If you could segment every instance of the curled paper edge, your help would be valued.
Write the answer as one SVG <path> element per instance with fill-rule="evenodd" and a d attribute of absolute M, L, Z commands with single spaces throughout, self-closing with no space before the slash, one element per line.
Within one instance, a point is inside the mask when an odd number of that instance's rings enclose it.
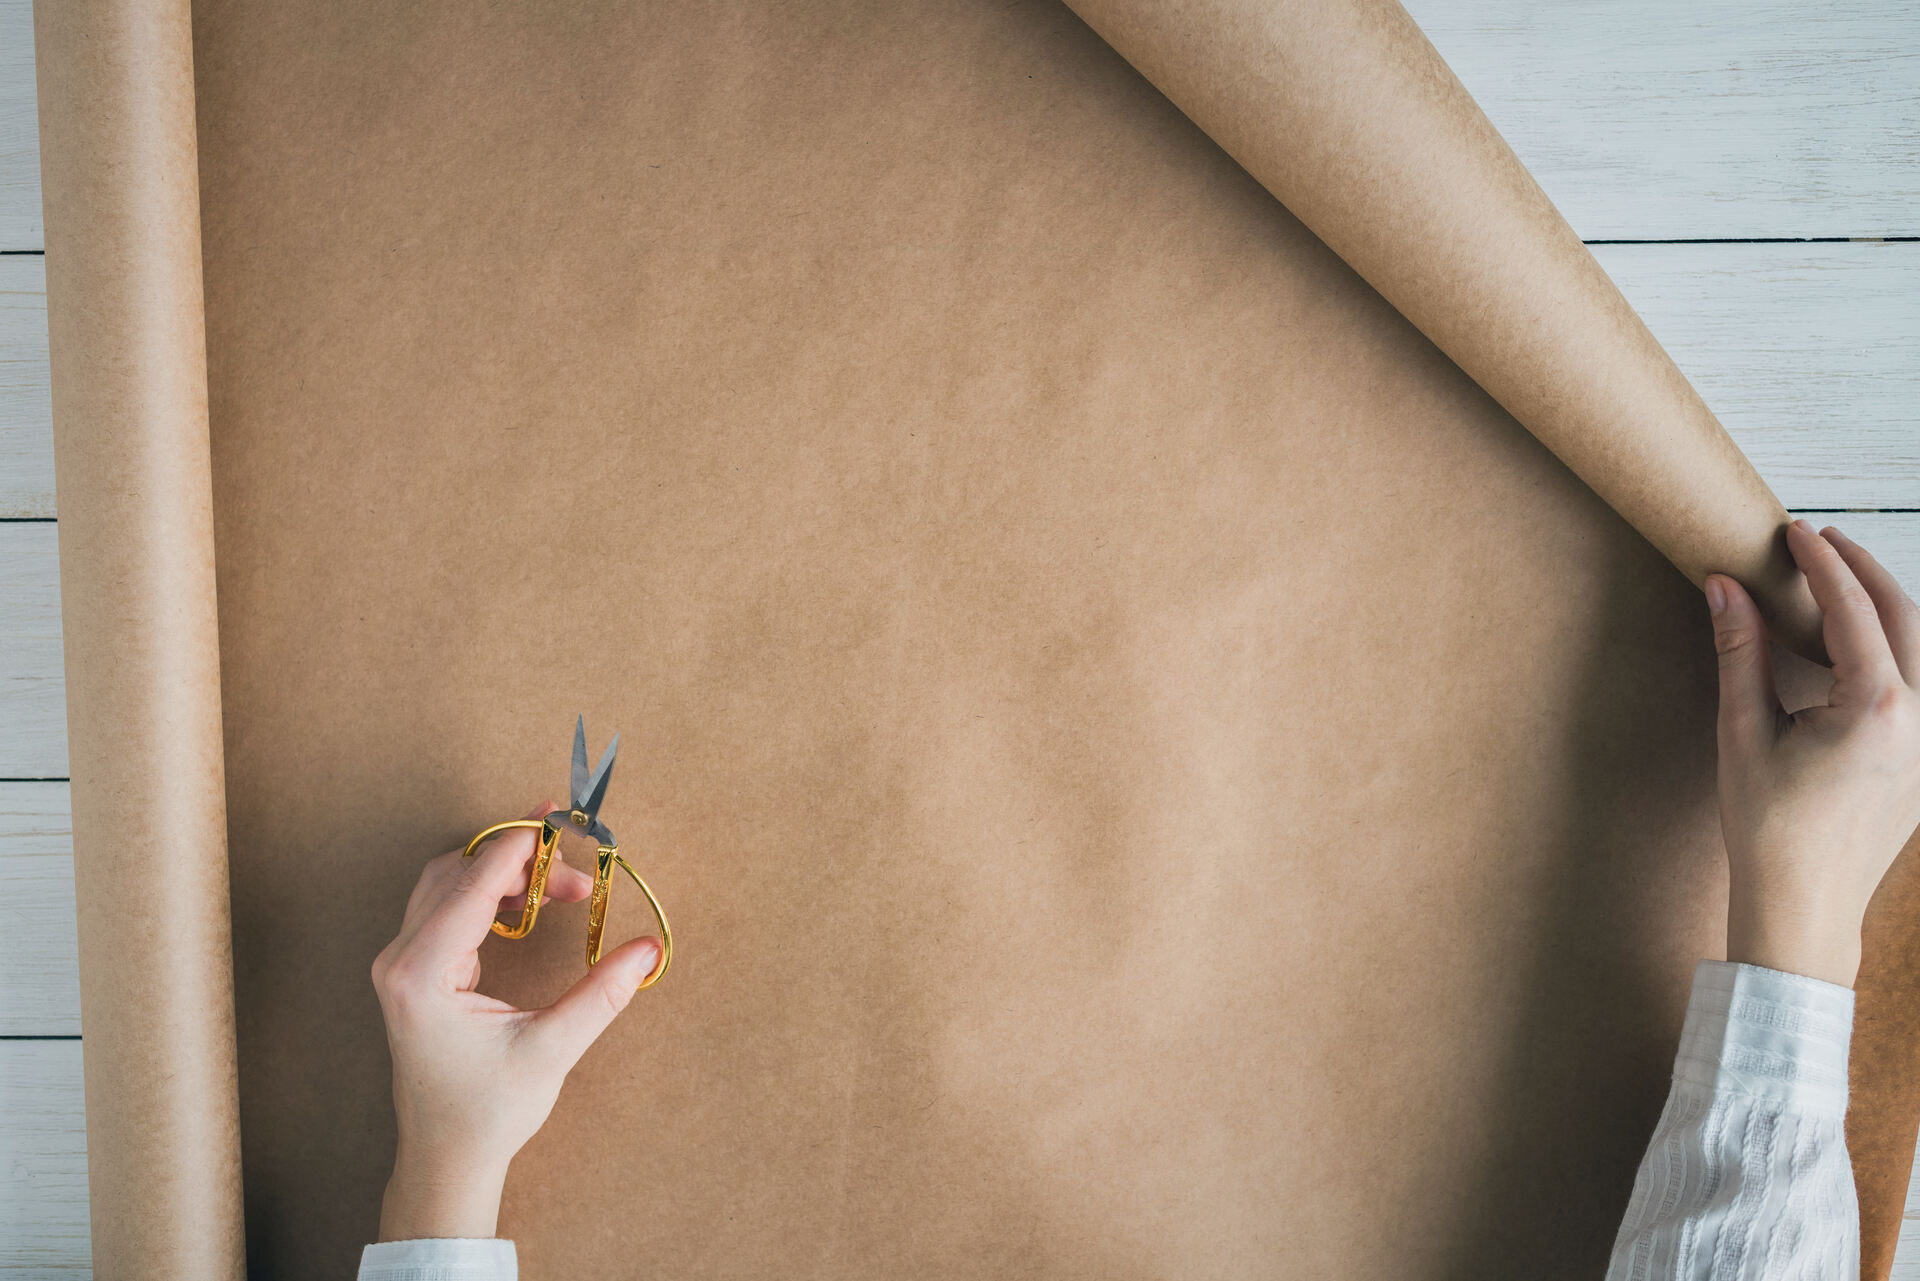
<path fill-rule="evenodd" d="M 1698 586 L 1712 572 L 1728 573 L 1749 587 L 1779 642 L 1810 659 L 1825 659 L 1818 611 L 1785 546 L 1785 509 L 1397 0 L 1332 0 L 1284 6 L 1249 0 L 1070 0 L 1071 9 Z"/>

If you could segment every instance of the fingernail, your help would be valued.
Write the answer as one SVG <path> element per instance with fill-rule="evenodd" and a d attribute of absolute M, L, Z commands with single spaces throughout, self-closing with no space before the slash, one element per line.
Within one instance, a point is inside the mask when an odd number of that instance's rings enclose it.
<path fill-rule="evenodd" d="M 1724 587 L 1717 577 L 1710 577 L 1705 584 L 1705 592 L 1711 613 L 1716 616 L 1720 615 L 1724 610 L 1726 605 L 1726 595 Z"/>
<path fill-rule="evenodd" d="M 1803 518 L 1797 518 L 1792 523 L 1793 527 L 1808 535 L 1813 535 L 1817 533 L 1810 522 Z"/>
<path fill-rule="evenodd" d="M 640 967 L 639 977 L 635 981 L 636 992 L 656 971 L 662 953 L 657 945 L 649 948 L 642 949 L 637 955 L 645 959 L 644 965 Z"/>

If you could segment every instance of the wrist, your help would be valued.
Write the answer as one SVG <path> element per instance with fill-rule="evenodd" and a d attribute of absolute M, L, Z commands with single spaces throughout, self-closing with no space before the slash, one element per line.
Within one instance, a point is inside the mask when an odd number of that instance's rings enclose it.
<path fill-rule="evenodd" d="M 1816 894 L 1755 893 L 1737 882 L 1730 888 L 1726 959 L 1850 987 L 1856 980 L 1861 958 L 1861 912 L 1822 903 Z"/>
<path fill-rule="evenodd" d="M 489 1238 L 496 1235 L 498 1214 L 507 1166 L 502 1161 L 445 1159 L 410 1151 L 403 1141 L 396 1156 L 395 1167 L 384 1194 L 379 1234 L 381 1242 L 425 1238 Z"/>

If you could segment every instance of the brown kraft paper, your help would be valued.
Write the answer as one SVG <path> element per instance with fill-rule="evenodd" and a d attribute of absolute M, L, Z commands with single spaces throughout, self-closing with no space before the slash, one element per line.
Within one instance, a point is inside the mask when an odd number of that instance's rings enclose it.
<path fill-rule="evenodd" d="M 35 6 L 69 734 L 94 1276 L 102 1278 L 237 1278 L 243 1269 L 228 889 L 190 34 L 186 3 L 92 0 Z"/>
<path fill-rule="evenodd" d="M 1920 836 L 1907 844 L 1870 904 L 1863 934 L 1863 962 L 1856 984 L 1856 1019 L 1851 1051 L 1847 1136 L 1862 1216 L 1862 1277 L 1883 1279 L 1890 1275 L 1907 1198 L 1920 1120 L 1920 974 Z"/>
<path fill-rule="evenodd" d="M 1752 589 L 1776 636 L 1800 653 L 1824 657 L 1816 608 L 1784 545 L 1787 513 L 1397 0 L 1068 0 L 1074 10 L 1697 585 L 1713 572 L 1730 573 Z"/>
<path fill-rule="evenodd" d="M 516 1164 L 502 1221 L 532 1275 L 1590 1275 L 1598 1270 L 1659 1105 L 1692 959 L 1720 951 L 1725 873 L 1711 807 L 1712 654 L 1696 592 L 1490 398 L 1083 25 L 1052 4 L 418 7 L 201 5 L 194 32 L 248 1247 L 261 1276 L 338 1276 L 372 1232 L 392 1139 L 383 1037 L 365 973 L 424 857 L 558 790 L 572 714 L 625 743 L 606 816 L 674 914 L 680 959 L 579 1067 L 552 1122 Z M 1466 102 L 1443 97 L 1431 143 L 1481 160 L 1448 168 L 1455 194 L 1389 182 L 1379 200 L 1463 200 L 1510 222 L 1543 272 L 1528 305 L 1552 313 L 1536 344 L 1508 276 L 1426 217 L 1387 218 L 1342 251 L 1688 572 L 1744 565 L 1793 635 L 1791 593 L 1769 586 L 1779 510 L 1579 248 Z M 579 914 L 551 908 L 530 940 L 485 949 L 490 991 L 546 1001 L 578 973 Z M 1158 68 L 1229 55 L 1088 8 L 1124 51 L 1276 190 L 1242 141 Z M 1355 104 L 1336 94 L 1288 106 L 1287 130 L 1334 137 Z M 1605 380 L 1560 365 L 1596 357 L 1557 333 L 1595 332 Z M 1651 409 L 1674 411 L 1680 442 L 1644 439 Z M 1304 217 L 1353 196 L 1287 193 Z M 1527 401 L 1516 366 L 1559 390 Z"/>

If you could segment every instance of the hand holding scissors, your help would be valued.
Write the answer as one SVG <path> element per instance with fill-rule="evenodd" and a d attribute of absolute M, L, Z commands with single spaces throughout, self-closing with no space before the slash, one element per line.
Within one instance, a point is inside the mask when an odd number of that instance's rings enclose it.
<path fill-rule="evenodd" d="M 613 836 L 598 817 L 616 751 L 611 746 L 596 770 L 588 771 L 583 722 L 576 726 L 569 809 L 492 825 L 465 847 L 428 862 L 409 899 L 399 933 L 373 962 L 372 975 L 388 1031 L 398 1136 L 395 1166 L 382 1207 L 382 1240 L 434 1237 L 484 1238 L 493 1235 L 507 1164 L 550 1114 L 567 1072 L 642 987 L 654 984 L 667 968 L 672 944 L 656 899 L 619 852 Z M 535 922 L 551 872 L 555 900 L 589 899 L 588 972 L 547 1009 L 522 1009 L 479 992 L 480 947 L 490 932 L 522 938 Z M 614 865 L 634 877 L 660 921 L 660 941 L 639 937 L 599 958 Z M 558 834 L 567 827 L 599 842 L 593 879 L 557 858 Z M 503 904 L 520 901 L 520 921 L 510 926 L 495 919 Z"/>
<path fill-rule="evenodd" d="M 673 953 L 671 930 L 660 904 L 648 885 L 619 852 L 616 839 L 598 816 L 618 749 L 617 733 L 596 767 L 589 772 L 583 716 L 577 721 L 570 775 L 571 810 L 556 810 L 541 819 L 514 819 L 495 824 L 481 831 L 467 844 L 463 857 L 472 857 L 481 844 L 497 834 L 514 829 L 539 828 L 539 840 L 519 922 L 510 926 L 496 919 L 492 932 L 509 939 L 525 938 L 535 925 L 560 832 L 566 828 L 594 838 L 599 845 L 589 911 L 586 957 L 589 967 L 599 962 L 614 869 L 616 865 L 634 881 L 647 900 L 660 926 L 662 952 L 657 968 L 638 986 L 643 989 L 656 983 L 669 969 Z"/>

